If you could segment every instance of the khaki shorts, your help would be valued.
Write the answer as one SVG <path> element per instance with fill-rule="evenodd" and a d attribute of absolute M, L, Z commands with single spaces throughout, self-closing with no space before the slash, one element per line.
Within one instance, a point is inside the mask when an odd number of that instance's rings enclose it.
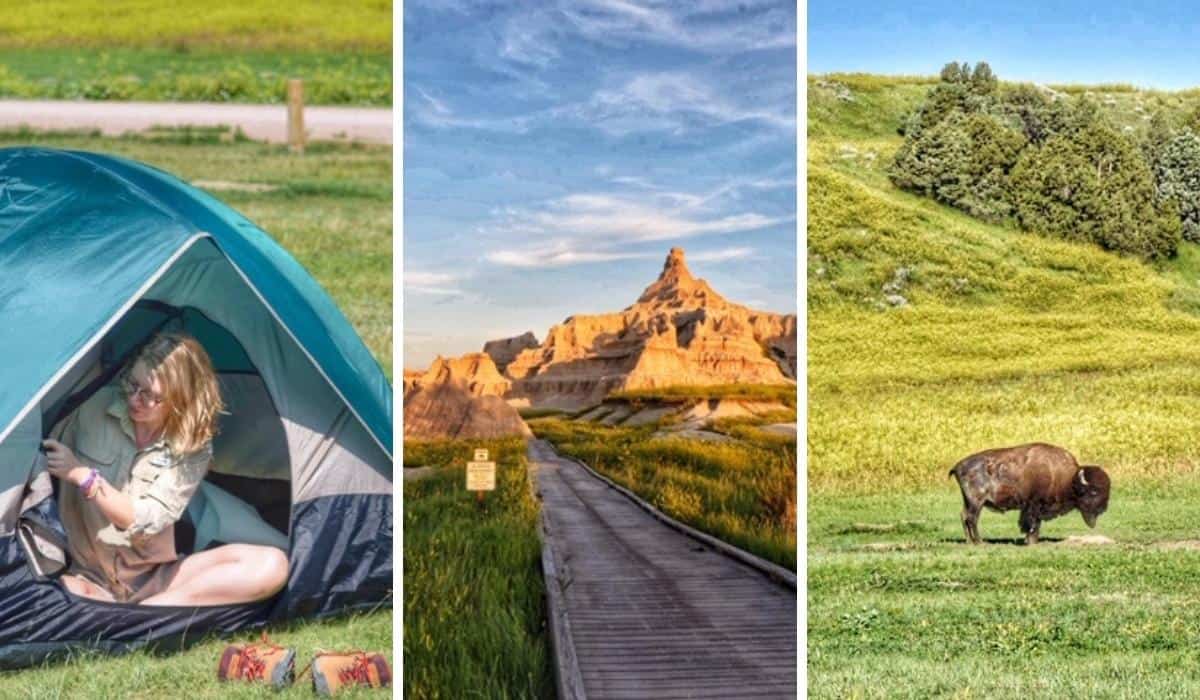
<path fill-rule="evenodd" d="M 158 565 L 147 574 L 143 574 L 140 578 L 144 577 L 142 585 L 125 598 L 122 591 L 114 591 L 101 577 L 89 571 L 72 567 L 67 573 L 84 579 L 107 592 L 112 597 L 114 602 L 128 604 L 139 604 L 146 599 L 166 590 L 179 572 L 183 560 L 181 558 L 175 561 Z"/>

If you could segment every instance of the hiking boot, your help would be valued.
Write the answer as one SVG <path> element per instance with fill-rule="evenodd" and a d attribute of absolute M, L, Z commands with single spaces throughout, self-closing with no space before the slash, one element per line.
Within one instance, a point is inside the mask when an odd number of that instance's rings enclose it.
<path fill-rule="evenodd" d="M 264 632 L 260 643 L 250 644 L 234 644 L 226 647 L 220 659 L 217 675 L 221 681 L 238 680 L 254 682 L 264 681 L 279 689 L 291 684 L 294 680 L 295 649 L 271 644 Z"/>
<path fill-rule="evenodd" d="M 312 663 L 313 684 L 315 692 L 321 695 L 330 696 L 347 687 L 360 686 L 376 688 L 389 687 L 391 682 L 391 669 L 385 658 L 379 654 L 369 654 L 365 652 L 353 652 L 343 653 L 332 652 L 316 654 Z"/>

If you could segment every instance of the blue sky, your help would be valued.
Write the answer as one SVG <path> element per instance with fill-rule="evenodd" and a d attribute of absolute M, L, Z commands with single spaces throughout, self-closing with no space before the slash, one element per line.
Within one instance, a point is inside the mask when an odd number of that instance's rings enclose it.
<path fill-rule="evenodd" d="M 500 2 L 410 0 L 404 3 L 404 366 L 425 368 L 436 354 L 452 355 L 481 350 L 483 341 L 532 331 L 541 341 L 549 327 L 572 314 L 617 311 L 630 304 L 657 275 L 671 246 L 684 247 L 692 270 L 729 299 L 765 310 L 796 312 L 796 7 L 790 2 L 744 0 L 740 2 L 628 0 Z"/>
<path fill-rule="evenodd" d="M 1200 33 L 1200 5 L 1182 2 L 1020 2 L 936 1 L 876 2 L 819 0 L 807 3 L 807 73 L 843 71 L 932 75 L 948 61 L 987 61 L 1001 79 L 1045 83 L 1124 83 L 1163 89 L 1178 89 L 1200 85 L 1197 50 Z"/>

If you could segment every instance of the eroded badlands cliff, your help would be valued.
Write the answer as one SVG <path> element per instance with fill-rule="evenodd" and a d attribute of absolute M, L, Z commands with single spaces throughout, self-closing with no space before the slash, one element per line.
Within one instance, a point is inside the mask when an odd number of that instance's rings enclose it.
<path fill-rule="evenodd" d="M 541 345 L 519 351 L 511 360 L 500 352 L 533 340 L 532 334 L 486 344 L 490 355 L 506 360 L 504 375 L 513 382 L 507 396 L 511 403 L 572 409 L 597 403 L 612 391 L 682 385 L 746 384 L 781 384 L 793 382 L 796 370 L 796 316 L 759 311 L 728 301 L 688 270 L 683 249 L 671 249 L 659 278 L 650 285 L 633 305 L 614 313 L 571 317 L 551 328 Z"/>
<path fill-rule="evenodd" d="M 510 390 L 510 382 L 500 374 L 490 357 L 483 353 L 473 353 L 457 358 L 437 358 L 427 371 L 420 373 L 406 370 L 404 374 L 404 436 L 409 439 L 488 438 L 512 435 L 529 436 L 531 432 L 516 410 L 501 398 Z"/>

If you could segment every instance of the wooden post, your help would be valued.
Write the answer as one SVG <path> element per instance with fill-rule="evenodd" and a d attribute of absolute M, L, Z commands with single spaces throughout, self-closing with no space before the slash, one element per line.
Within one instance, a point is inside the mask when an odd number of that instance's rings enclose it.
<path fill-rule="evenodd" d="M 289 79 L 287 85 L 288 111 L 288 141 L 290 151 L 294 153 L 303 153 L 305 145 L 305 133 L 303 115 L 303 92 L 302 81 L 298 79 Z"/>

